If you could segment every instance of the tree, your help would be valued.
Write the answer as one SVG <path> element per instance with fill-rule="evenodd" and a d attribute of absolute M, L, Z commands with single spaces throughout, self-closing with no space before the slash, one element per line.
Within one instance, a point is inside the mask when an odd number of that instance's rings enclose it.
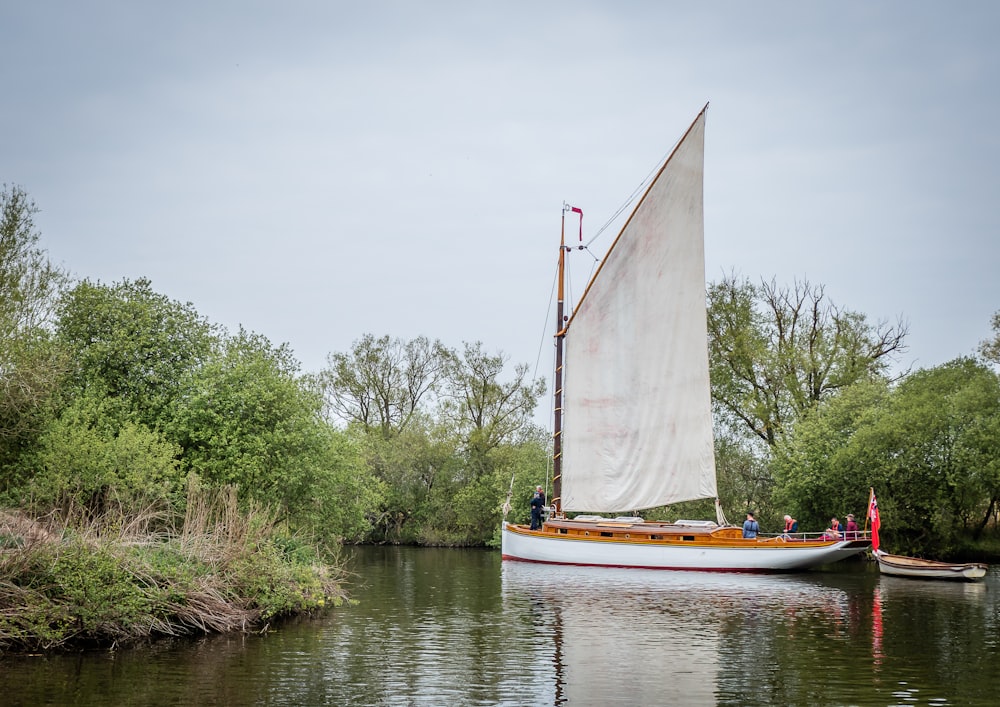
<path fill-rule="evenodd" d="M 800 514 L 799 519 L 814 522 L 864 507 L 869 486 L 877 489 L 884 534 L 898 552 L 944 554 L 957 552 L 965 539 L 977 536 L 995 515 L 1000 498 L 1000 379 L 994 372 L 971 359 L 961 359 L 910 375 L 891 390 L 883 381 L 860 382 L 823 403 L 798 422 L 789 441 L 776 452 L 775 467 L 780 497 Z"/>
<path fill-rule="evenodd" d="M 20 187 L 4 185 L 0 192 L 0 468 L 5 470 L 0 479 L 4 487 L 16 486 L 18 482 L 12 466 L 45 426 L 53 413 L 54 395 L 66 369 L 66 358 L 52 342 L 50 326 L 56 298 L 67 280 L 65 273 L 51 264 L 44 250 L 39 247 L 40 236 L 32 219 L 39 209 Z"/>
<path fill-rule="evenodd" d="M 328 356 L 328 366 L 317 376 L 316 383 L 323 396 L 328 419 L 345 423 L 363 455 L 368 473 L 378 480 L 383 490 L 382 503 L 368 508 L 376 541 L 417 542 L 432 521 L 429 500 L 436 486 L 454 475 L 451 469 L 455 458 L 455 440 L 437 424 L 430 413 L 453 354 L 439 342 L 420 337 L 409 341 L 367 334 L 346 353 L 335 353 Z"/>
<path fill-rule="evenodd" d="M 44 250 L 39 247 L 40 235 L 35 227 L 33 217 L 40 210 L 21 187 L 4 185 L 0 191 L 0 335 L 0 340 L 7 341 L 13 338 L 20 332 L 41 328 L 50 323 L 56 298 L 60 290 L 67 282 L 66 274 L 50 262 Z"/>
<path fill-rule="evenodd" d="M 481 342 L 465 343 L 462 356 L 454 358 L 449 370 L 447 400 L 444 406 L 444 416 L 464 438 L 474 464 L 502 443 L 519 442 L 520 436 L 531 431 L 531 418 L 540 396 L 544 394 L 546 387 L 544 379 L 528 380 L 528 364 L 515 365 L 512 379 L 505 382 L 500 380 L 508 359 L 503 353 L 489 354 L 483 350 Z"/>
<path fill-rule="evenodd" d="M 752 439 L 730 435 L 718 435 L 715 440 L 715 459 L 717 474 L 718 496 L 726 501 L 733 520 L 737 520 L 748 512 L 754 512 L 762 528 L 775 525 L 781 514 L 775 512 L 772 499 L 774 483 L 771 469 L 765 456 Z M 715 512 L 709 507 L 707 511 L 710 515 Z"/>
<path fill-rule="evenodd" d="M 490 454 L 490 468 L 487 474 L 459 487 L 454 496 L 455 520 L 459 534 L 476 542 L 499 546 L 502 515 L 502 505 L 513 479 L 512 508 L 513 516 L 511 520 L 527 522 L 530 514 L 529 507 L 530 498 L 536 485 L 545 483 L 551 460 L 551 451 L 548 434 L 535 425 L 519 442 L 501 445 Z"/>
<path fill-rule="evenodd" d="M 881 464 L 888 455 L 884 448 L 888 441 L 876 442 L 885 430 L 876 430 L 878 421 L 888 408 L 891 392 L 885 380 L 861 380 L 824 401 L 798 419 L 791 436 L 774 453 L 773 467 L 776 483 L 776 504 L 796 516 L 803 531 L 820 531 L 828 526 L 831 516 L 853 512 L 857 515 L 864 508 L 869 487 L 876 487 L 881 506 L 891 506 L 893 501 L 887 483 L 890 474 Z"/>
<path fill-rule="evenodd" d="M 908 538 L 936 551 L 952 552 L 958 549 L 964 536 L 977 536 L 994 516 L 1000 495 L 1000 378 L 993 371 L 969 358 L 961 358 L 932 369 L 919 371 L 903 381 L 893 395 L 893 406 L 879 419 L 870 434 L 883 443 L 882 467 L 888 471 L 887 488 L 896 501 L 896 513 L 885 512 L 890 522 L 898 522 Z M 859 441 L 866 442 L 867 432 Z"/>
<path fill-rule="evenodd" d="M 423 336 L 407 342 L 385 336 L 379 338 L 367 333 L 360 341 L 355 342 L 350 353 L 336 353 L 328 356 L 328 366 L 319 375 L 319 382 L 324 392 L 329 415 L 343 422 L 361 424 L 366 431 L 378 430 L 384 435 L 398 434 L 409 424 L 427 397 L 434 394 L 447 369 L 450 353 L 439 341 L 432 342 Z"/>
<path fill-rule="evenodd" d="M 117 503 L 131 510 L 155 506 L 159 509 L 176 507 L 185 494 L 185 475 L 179 464 L 180 448 L 140 423 L 131 422 L 119 423 L 117 414 L 109 412 L 105 407 L 115 404 L 113 400 L 81 396 L 73 401 L 48 426 L 40 437 L 37 447 L 28 457 L 32 473 L 29 486 L 32 501 L 44 508 L 70 504 L 98 515 L 109 503 Z"/>
<path fill-rule="evenodd" d="M 365 335 L 347 354 L 332 354 L 319 380 L 330 416 L 348 424 L 348 433 L 358 440 L 372 473 L 385 485 L 385 502 L 374 518 L 375 538 L 381 541 L 447 545 L 488 543 L 500 521 L 500 501 L 510 480 L 512 459 L 532 458 L 532 453 L 512 450 L 535 443 L 537 430 L 530 418 L 545 382 L 528 382 L 526 365 L 515 366 L 512 378 L 503 381 L 507 360 L 503 354 L 487 354 L 480 343 L 466 344 L 461 355 L 423 337 L 407 342 Z M 538 469 L 526 471 L 536 478 Z"/>
<path fill-rule="evenodd" d="M 991 324 L 993 332 L 993 338 L 984 340 L 980 345 L 979 350 L 980 355 L 986 360 L 995 364 L 1000 364 L 1000 310 L 992 315 Z"/>
<path fill-rule="evenodd" d="M 391 436 L 367 432 L 360 426 L 350 428 L 352 432 L 359 432 L 368 465 L 385 486 L 384 503 L 374 523 L 374 539 L 380 542 L 438 544 L 453 544 L 454 519 L 456 511 L 453 496 L 457 487 L 462 461 L 458 453 L 458 441 L 453 433 L 428 415 L 419 414 L 400 432 Z"/>
<path fill-rule="evenodd" d="M 740 429 L 759 438 L 773 448 L 797 419 L 824 399 L 858 381 L 885 375 L 892 355 L 902 351 L 907 330 L 905 323 L 870 325 L 862 314 L 838 307 L 825 297 L 824 288 L 802 281 L 789 288 L 778 286 L 774 280 L 757 285 L 730 275 L 718 283 L 710 285 L 708 295 L 708 319 L 712 397 L 720 421 L 732 429 Z"/>
<path fill-rule="evenodd" d="M 462 460 L 458 475 L 452 477 L 448 494 L 437 498 L 450 504 L 450 513 L 434 513 L 437 522 L 446 517 L 453 518 L 453 532 L 479 543 L 489 542 L 500 522 L 500 500 L 505 494 L 516 461 L 530 459 L 546 447 L 536 443 L 541 434 L 531 418 L 539 398 L 545 391 L 545 380 L 529 380 L 527 364 L 517 364 L 510 379 L 502 380 L 508 358 L 501 353 L 491 354 L 484 351 L 481 342 L 465 343 L 462 355 L 454 357 L 448 372 L 448 381 L 442 411 L 443 421 L 457 436 L 457 451 Z M 536 476 L 542 470 L 533 464 L 529 472 Z"/>
<path fill-rule="evenodd" d="M 298 376 L 299 365 L 286 345 L 275 347 L 264 337 L 241 329 L 236 335 L 224 338 L 220 351 L 199 367 L 190 371 L 172 410 L 167 435 L 182 447 L 184 464 L 212 488 L 236 486 L 242 499 L 252 499 L 279 507 L 289 521 L 327 539 L 355 538 L 368 529 L 365 514 L 380 501 L 379 485 L 360 465 L 361 456 L 343 434 L 332 429 L 322 417 L 322 398 Z"/>
<path fill-rule="evenodd" d="M 69 291 L 60 302 L 57 331 L 59 339 L 75 363 L 70 383 L 76 392 L 119 399 L 128 415 L 152 428 L 161 424 L 172 402 L 176 399 L 185 376 L 203 364 L 218 344 L 219 330 L 198 314 L 191 303 L 183 304 L 154 292 L 148 279 L 142 278 L 132 282 L 126 280 L 109 286 L 84 280 Z"/>

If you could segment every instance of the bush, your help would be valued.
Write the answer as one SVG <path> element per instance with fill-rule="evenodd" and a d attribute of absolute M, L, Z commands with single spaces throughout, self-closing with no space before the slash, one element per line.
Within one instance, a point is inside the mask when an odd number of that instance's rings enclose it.
<path fill-rule="evenodd" d="M 46 649 L 83 643 L 113 646 L 140 638 L 240 630 L 266 630 L 269 620 L 338 605 L 342 598 L 339 568 L 321 562 L 317 550 L 275 525 L 271 511 L 258 508 L 239 511 L 234 490 L 212 495 L 194 488 L 189 494 L 185 524 L 178 532 L 150 531 L 156 526 L 145 513 L 139 517 L 117 514 L 95 517 L 87 513 L 44 523 L 13 513 L 0 513 L 0 534 L 11 548 L 0 555 L 0 649 Z"/>

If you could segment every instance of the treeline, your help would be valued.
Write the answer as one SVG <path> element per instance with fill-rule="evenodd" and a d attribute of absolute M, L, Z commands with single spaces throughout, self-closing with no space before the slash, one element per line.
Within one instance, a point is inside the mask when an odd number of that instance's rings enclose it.
<path fill-rule="evenodd" d="M 192 304 L 169 300 L 144 279 L 112 283 L 76 281 L 50 264 L 33 223 L 36 206 L 22 189 L 4 186 L 0 230 L 0 451 L 0 503 L 38 518 L 54 512 L 61 518 L 92 518 L 112 509 L 155 509 L 164 526 L 184 521 L 192 486 L 210 494 L 235 492 L 241 508 L 270 508 L 285 532 L 327 548 L 354 542 L 396 542 L 459 545 L 488 544 L 498 527 L 500 502 L 515 472 L 529 477 L 524 486 L 543 480 L 547 459 L 545 433 L 530 422 L 545 384 L 529 380 L 525 364 L 508 369 L 505 355 L 486 352 L 478 342 L 453 351 L 437 341 L 362 337 L 350 352 L 331 355 L 326 370 L 305 375 L 290 350 L 250 331 L 229 332 L 201 317 Z"/>
<path fill-rule="evenodd" d="M 354 442 L 322 420 L 322 395 L 303 381 L 290 351 L 250 332 L 227 333 L 198 315 L 191 305 L 175 302 L 155 292 L 146 279 L 109 285 L 72 279 L 48 260 L 33 222 L 37 208 L 21 188 L 3 186 L 0 200 L 0 649 L 41 649 L 82 644 L 113 645 L 146 637 L 229 630 L 262 630 L 276 617 L 312 611 L 343 599 L 342 572 L 331 553 L 342 537 L 362 537 L 369 527 L 368 510 L 379 503 L 379 487 L 362 465 Z"/>
<path fill-rule="evenodd" d="M 784 512 L 796 516 L 804 530 L 822 530 L 832 517 L 854 513 L 863 527 L 870 486 L 875 489 L 880 508 L 883 541 L 890 551 L 940 557 L 1000 555 L 996 532 L 1000 497 L 1000 383 L 995 366 L 1000 363 L 1000 312 L 992 320 L 993 337 L 982 342 L 977 356 L 970 354 L 931 369 L 893 374 L 891 364 L 904 349 L 907 328 L 905 322 L 870 324 L 864 315 L 834 305 L 821 288 L 802 281 L 788 287 L 729 276 L 709 287 L 709 321 L 712 392 L 717 424 L 717 458 L 721 498 L 740 504 L 733 511 L 757 510 L 765 528 L 779 529 Z"/>
<path fill-rule="evenodd" d="M 108 507 L 165 508 L 176 520 L 184 517 L 190 487 L 235 494 L 242 507 L 267 506 L 288 533 L 330 547 L 356 541 L 480 546 L 496 543 L 504 496 L 513 488 L 511 520 L 526 520 L 531 489 L 550 472 L 550 438 L 531 420 L 537 404 L 547 404 L 544 382 L 531 379 L 527 368 L 471 342 L 457 350 L 425 337 L 408 340 L 368 334 L 329 358 L 323 371 L 303 373 L 290 350 L 252 331 L 227 332 L 199 315 L 192 305 L 166 299 L 145 279 L 108 284 L 73 280 L 50 265 L 33 224 L 34 205 L 21 189 L 4 187 L 0 250 L 0 386 L 0 503 L 39 515 L 57 509 L 99 513 Z M 788 287 L 731 276 L 709 285 L 709 339 L 719 489 L 724 508 L 734 519 L 751 509 L 775 531 L 786 511 L 796 516 L 804 529 L 822 530 L 833 515 L 864 514 L 870 486 L 879 494 L 885 541 L 894 551 L 957 555 L 995 535 L 1000 489 L 1000 384 L 994 365 L 1000 361 L 1000 315 L 979 353 L 929 370 L 893 373 L 907 335 L 905 322 L 870 324 L 864 315 L 834 305 L 819 286 L 799 281 Z M 646 512 L 646 516 L 714 515 L 710 500 Z"/>

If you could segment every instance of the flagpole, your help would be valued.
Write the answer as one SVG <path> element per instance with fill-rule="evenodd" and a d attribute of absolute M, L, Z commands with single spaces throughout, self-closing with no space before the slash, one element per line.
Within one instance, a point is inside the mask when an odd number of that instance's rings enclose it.
<path fill-rule="evenodd" d="M 872 500 L 874 496 L 874 491 L 873 487 L 870 487 L 870 494 L 868 504 L 867 504 L 865 516 L 866 516 L 866 520 L 864 532 L 867 534 L 871 513 L 871 508 Z"/>

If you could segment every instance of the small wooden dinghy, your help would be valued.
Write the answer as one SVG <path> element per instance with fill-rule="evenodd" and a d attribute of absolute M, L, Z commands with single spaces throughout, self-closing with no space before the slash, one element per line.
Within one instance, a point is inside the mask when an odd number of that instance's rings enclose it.
<path fill-rule="evenodd" d="M 983 578 L 988 570 L 988 565 L 981 563 L 951 563 L 889 554 L 877 549 L 874 553 L 882 574 L 904 577 L 931 579 L 951 579 L 973 581 Z"/>

